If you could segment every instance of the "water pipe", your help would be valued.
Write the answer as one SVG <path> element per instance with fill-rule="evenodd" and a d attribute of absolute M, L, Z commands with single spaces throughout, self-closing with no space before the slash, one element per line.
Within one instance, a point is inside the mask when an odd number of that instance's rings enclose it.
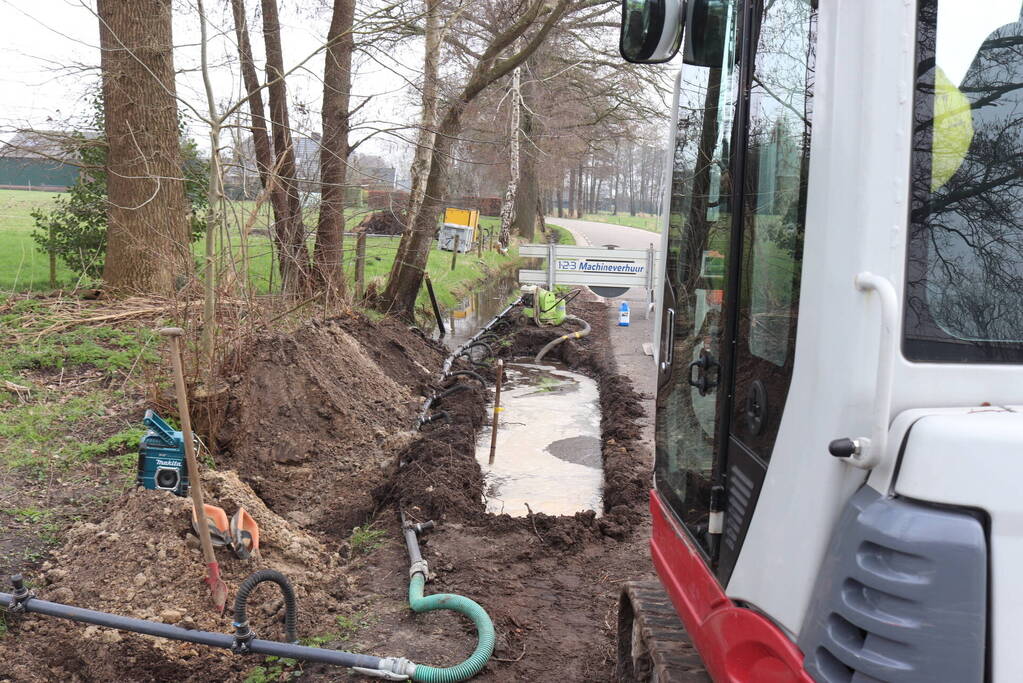
<path fill-rule="evenodd" d="M 435 526 L 432 521 L 421 524 L 410 524 L 402 511 L 401 518 L 410 564 L 409 604 L 414 612 L 420 613 L 438 610 L 451 610 L 469 617 L 476 627 L 478 636 L 477 646 L 472 654 L 464 661 L 454 666 L 444 668 L 416 665 L 412 680 L 427 683 L 455 683 L 467 680 L 479 673 L 489 660 L 494 651 L 495 633 L 493 623 L 486 611 L 476 602 L 466 597 L 453 594 L 442 594 L 424 595 L 425 584 L 429 572 L 427 562 L 422 558 L 417 535 Z"/>
<path fill-rule="evenodd" d="M 570 320 L 580 323 L 584 326 L 582 330 L 576 332 L 565 334 L 553 340 L 543 347 L 534 359 L 534 363 L 540 363 L 543 357 L 552 349 L 556 346 L 565 341 L 572 338 L 579 339 L 588 335 L 591 331 L 591 327 L 588 322 L 574 315 L 567 315 L 565 318 L 566 322 Z"/>
<path fill-rule="evenodd" d="M 390 680 L 405 680 L 413 675 L 417 665 L 404 658 L 381 657 L 253 638 L 241 643 L 235 635 L 188 629 L 160 622 L 117 615 L 38 599 L 25 586 L 20 574 L 11 578 L 15 593 L 0 592 L 0 605 L 12 613 L 33 613 L 174 640 L 230 650 L 237 653 L 247 653 L 290 658 L 352 668 L 364 674 Z"/>

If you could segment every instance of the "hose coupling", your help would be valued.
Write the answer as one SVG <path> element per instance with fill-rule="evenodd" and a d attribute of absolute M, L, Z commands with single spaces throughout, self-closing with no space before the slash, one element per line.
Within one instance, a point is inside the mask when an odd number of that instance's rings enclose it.
<path fill-rule="evenodd" d="M 420 417 L 419 426 L 422 427 L 437 421 L 442 420 L 446 422 L 452 422 L 448 411 L 441 410 L 421 418 Z"/>
<path fill-rule="evenodd" d="M 407 659 L 403 658 L 387 657 L 379 660 L 379 668 L 374 669 L 365 667 L 353 667 L 352 670 L 363 675 L 371 677 L 394 681 L 408 680 L 414 675 L 416 667 L 414 663 Z"/>
<path fill-rule="evenodd" d="M 429 576 L 429 570 L 427 561 L 424 559 L 420 559 L 410 564 L 409 575 L 410 579 L 415 576 L 416 573 L 422 573 L 424 580 L 428 580 Z"/>
<path fill-rule="evenodd" d="M 417 534 L 417 535 L 421 535 L 427 531 L 431 530 L 436 526 L 434 520 L 430 520 L 422 523 L 417 523 L 410 526 Z"/>
<path fill-rule="evenodd" d="M 18 573 L 10 577 L 11 583 L 13 587 L 12 600 L 8 610 L 13 614 L 26 613 L 26 607 L 25 603 L 35 595 L 25 587 L 23 575 Z"/>
<path fill-rule="evenodd" d="M 250 643 L 255 637 L 255 633 L 251 630 L 247 621 L 241 622 L 232 622 L 232 625 L 235 629 L 235 638 L 230 650 L 236 654 L 248 654 L 250 650 Z"/>

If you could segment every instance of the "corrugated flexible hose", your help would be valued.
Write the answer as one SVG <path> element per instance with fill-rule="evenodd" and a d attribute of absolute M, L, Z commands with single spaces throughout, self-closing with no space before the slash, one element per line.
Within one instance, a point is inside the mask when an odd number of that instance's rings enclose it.
<path fill-rule="evenodd" d="M 417 664 L 412 679 L 428 683 L 454 683 L 467 680 L 479 673 L 493 654 L 495 643 L 495 632 L 492 620 L 483 608 L 476 602 L 466 597 L 452 594 L 437 594 L 424 596 L 425 578 L 421 572 L 416 572 L 411 578 L 409 588 L 409 602 L 412 610 L 418 613 L 440 610 L 451 610 L 469 617 L 477 627 L 478 643 L 473 653 L 461 663 L 451 667 L 440 668 Z"/>
<path fill-rule="evenodd" d="M 591 331 L 591 327 L 588 322 L 574 315 L 568 315 L 564 318 L 566 322 L 570 320 L 583 324 L 583 329 L 579 331 L 563 335 L 555 339 L 543 347 L 534 359 L 534 363 L 540 363 L 544 356 L 552 349 L 556 346 L 565 341 L 573 338 L 578 339 L 587 336 Z"/>

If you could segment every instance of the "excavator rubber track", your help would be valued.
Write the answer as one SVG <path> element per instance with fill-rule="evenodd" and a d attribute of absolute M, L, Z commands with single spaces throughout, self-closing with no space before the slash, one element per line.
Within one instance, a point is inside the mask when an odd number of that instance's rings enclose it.
<path fill-rule="evenodd" d="M 711 679 L 663 587 L 655 580 L 640 582 L 629 582 L 624 585 L 619 605 L 618 632 L 618 654 L 615 679 L 621 683 L 709 683 Z"/>

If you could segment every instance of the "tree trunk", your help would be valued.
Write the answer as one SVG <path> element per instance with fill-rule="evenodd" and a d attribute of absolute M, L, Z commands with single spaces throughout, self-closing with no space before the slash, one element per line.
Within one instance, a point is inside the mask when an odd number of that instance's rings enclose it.
<path fill-rule="evenodd" d="M 107 248 L 103 277 L 107 286 L 115 290 L 166 295 L 175 293 L 175 277 L 191 271 L 189 210 L 184 191 L 183 164 L 180 151 L 173 56 L 171 2 L 167 0 L 98 0 L 97 7 L 100 20 L 101 63 L 107 157 Z"/>
<path fill-rule="evenodd" d="M 408 246 L 398 252 L 404 256 L 392 268 L 387 287 L 380 298 L 379 307 L 410 320 L 414 319 L 414 308 L 417 295 L 423 279 L 435 229 L 435 217 L 440 208 L 443 192 L 447 185 L 451 162 L 450 153 L 453 141 L 460 131 L 462 117 L 469 104 L 488 86 L 507 75 L 532 54 L 547 37 L 551 29 L 562 18 L 570 0 L 558 0 L 554 6 L 539 2 L 534 3 L 510 26 L 495 36 L 482 54 L 464 87 L 448 108 L 438 127 L 431 163 L 423 194 L 423 203 L 409 232 L 403 233 L 402 242 Z M 531 36 L 525 46 L 506 59 L 498 60 L 499 55 L 536 22 L 541 13 L 545 15 L 539 28 Z"/>
<path fill-rule="evenodd" d="M 349 145 L 349 113 L 351 82 L 351 65 L 354 42 L 352 30 L 356 0 L 334 0 L 333 15 L 327 38 L 327 48 L 325 57 L 320 166 L 321 197 L 314 253 L 314 267 L 317 281 L 333 293 L 340 294 L 344 292 L 343 249 L 345 185 Z"/>
<path fill-rule="evenodd" d="M 627 169 L 628 177 L 629 211 L 631 216 L 635 216 L 637 212 L 636 203 L 636 197 L 634 175 L 634 146 L 630 144 L 628 151 L 628 165 Z"/>
<path fill-rule="evenodd" d="M 556 191 L 557 216 L 560 218 L 564 217 L 563 200 L 563 194 L 564 178 L 562 175 L 561 181 L 558 185 Z"/>
<path fill-rule="evenodd" d="M 274 215 L 273 241 L 279 263 L 286 262 L 289 252 L 282 238 L 288 233 L 287 225 L 288 207 L 286 193 L 277 177 L 267 126 L 261 86 L 256 70 L 250 41 L 244 4 L 244 0 L 231 0 L 240 65 L 244 86 L 248 94 L 247 98 L 250 115 L 250 129 L 257 168 L 261 185 L 265 189 L 269 188 L 269 196 Z"/>
<path fill-rule="evenodd" d="M 522 104 L 521 99 L 521 66 L 513 71 L 510 89 L 510 103 L 511 111 L 509 137 L 509 153 L 510 157 L 509 172 L 509 181 L 502 205 L 499 241 L 502 249 L 507 249 L 510 242 L 510 228 L 517 215 L 519 207 L 516 202 L 520 179 L 520 141 Z M 529 211 L 530 217 L 533 212 Z"/>
<path fill-rule="evenodd" d="M 406 215 L 406 226 L 400 242 L 392 270 L 392 278 L 400 278 L 406 261 L 410 235 L 417 220 L 425 198 L 426 186 L 433 158 L 439 103 L 439 67 L 443 37 L 440 12 L 440 0 L 426 0 L 425 37 L 421 118 L 416 149 L 411 169 L 412 183 Z"/>
<path fill-rule="evenodd" d="M 271 123 L 273 144 L 280 184 L 286 197 L 285 213 L 283 219 L 284 234 L 278 236 L 284 244 L 284 254 L 280 261 L 280 269 L 283 291 L 287 293 L 298 292 L 307 285 L 309 256 L 305 243 L 294 149 L 290 129 L 279 20 L 276 0 L 261 0 Z"/>
<path fill-rule="evenodd" d="M 531 112 L 535 111 L 536 101 L 534 81 L 530 79 L 521 87 L 519 107 L 521 111 L 520 129 L 523 139 L 527 142 L 520 154 L 518 194 L 515 201 L 514 228 L 518 235 L 530 242 L 534 241 L 536 226 L 536 206 L 539 199 L 539 191 L 536 170 L 534 131 L 536 123 Z"/>
<path fill-rule="evenodd" d="M 575 218 L 582 218 L 585 212 L 584 200 L 585 178 L 585 174 L 584 163 L 581 161 L 577 170 L 576 196 L 575 201 L 576 213 Z"/>
<path fill-rule="evenodd" d="M 572 218 L 576 217 L 575 200 L 576 190 L 575 192 L 576 182 L 576 169 L 569 169 L 568 207 L 568 217 Z"/>

